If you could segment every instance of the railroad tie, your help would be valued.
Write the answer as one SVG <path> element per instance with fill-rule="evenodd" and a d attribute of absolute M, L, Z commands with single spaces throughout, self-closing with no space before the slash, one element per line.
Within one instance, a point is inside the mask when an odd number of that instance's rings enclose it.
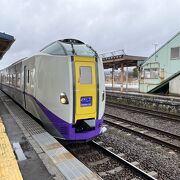
<path fill-rule="evenodd" d="M 120 166 L 117 167 L 111 170 L 107 171 L 107 173 L 112 174 L 116 174 L 116 173 L 121 171 L 123 168 Z"/>
<path fill-rule="evenodd" d="M 99 154 L 99 152 L 97 151 L 92 151 L 94 152 L 89 152 L 85 154 L 81 154 L 77 157 L 82 158 L 85 156 L 94 156 Z"/>
<path fill-rule="evenodd" d="M 147 174 L 153 177 L 156 178 L 158 177 L 158 176 L 157 172 L 153 171 L 152 171 Z"/>
<path fill-rule="evenodd" d="M 98 141 L 96 142 L 100 145 L 104 143 L 102 141 Z"/>
<path fill-rule="evenodd" d="M 110 151 L 114 149 L 111 147 L 106 147 L 105 149 L 109 150 Z"/>
<path fill-rule="evenodd" d="M 91 166 L 95 166 L 101 164 L 103 164 L 109 161 L 109 158 L 108 157 L 94 162 L 92 162 L 87 163 Z"/>
<path fill-rule="evenodd" d="M 126 155 L 124 153 L 123 153 L 116 154 L 120 157 L 124 157 Z"/>
<path fill-rule="evenodd" d="M 116 173 L 121 171 L 124 169 L 120 166 L 119 166 L 115 168 L 107 171 L 105 172 L 98 172 L 98 173 L 101 177 L 105 176 L 109 174 L 116 174 Z"/>
<path fill-rule="evenodd" d="M 137 167 L 139 166 L 139 162 L 135 161 L 133 162 L 131 162 L 131 164 Z"/>

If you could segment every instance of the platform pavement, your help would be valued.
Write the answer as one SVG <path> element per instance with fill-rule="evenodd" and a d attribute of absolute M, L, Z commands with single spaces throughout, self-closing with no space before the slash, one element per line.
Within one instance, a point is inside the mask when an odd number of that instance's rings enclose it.
<path fill-rule="evenodd" d="M 2 92 L 0 90 L 0 114 L 3 118 L 3 120 L 7 129 L 7 132 L 10 139 L 11 143 L 16 142 L 20 142 L 22 148 L 27 159 L 23 161 L 18 162 L 23 178 L 29 180 L 34 180 L 38 179 L 39 180 L 64 179 L 85 180 L 83 179 L 91 180 L 100 179 L 96 174 L 91 171 L 86 167 L 71 154 L 54 138 L 48 133 L 36 122 L 29 116 L 18 106 L 8 97 Z"/>
<path fill-rule="evenodd" d="M 51 180 L 55 179 L 53 177 L 48 171 L 42 161 L 38 156 L 38 155 L 34 150 L 32 146 L 27 139 L 21 129 L 17 124 L 15 120 L 4 105 L 2 98 L 4 97 L 8 97 L 5 95 L 0 90 L 0 115 L 5 126 L 10 142 L 13 147 L 13 145 L 14 142 L 19 142 L 27 159 L 23 161 L 18 161 L 18 163 L 22 176 L 24 180 L 46 180 Z M 12 179 L 7 179 L 10 180 Z"/>
<path fill-rule="evenodd" d="M 6 132 L 1 117 L 0 118 L 0 179 L 3 180 L 21 180 L 23 179 L 15 156 Z"/>

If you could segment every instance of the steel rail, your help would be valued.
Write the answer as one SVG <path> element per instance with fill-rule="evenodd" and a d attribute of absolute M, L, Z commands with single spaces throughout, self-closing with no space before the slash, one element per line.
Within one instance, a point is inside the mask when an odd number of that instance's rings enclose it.
<path fill-rule="evenodd" d="M 180 152 L 180 147 L 177 145 L 175 145 L 171 143 L 165 141 L 161 139 L 156 138 L 149 135 L 135 130 L 130 128 L 130 127 L 123 126 L 122 124 L 117 124 L 109 120 L 103 120 L 107 123 L 114 126 L 119 128 L 124 129 L 129 132 L 133 133 L 139 136 L 142 136 L 149 140 L 152 140 L 156 142 L 161 145 L 163 144 L 168 147 L 177 151 Z M 121 118 L 110 114 L 105 113 L 105 117 L 111 117 L 109 118 L 115 119 L 128 124 L 142 128 L 147 129 L 148 131 L 148 129 L 157 133 L 165 135 L 165 136 L 174 138 L 178 140 L 180 140 L 180 136 L 167 132 L 154 128 L 150 127 L 137 123 L 130 121 L 126 119 Z"/>
<path fill-rule="evenodd" d="M 171 136 L 171 137 L 176 139 L 180 141 L 180 136 L 169 132 L 165 131 L 152 127 L 147 126 L 136 122 L 131 121 L 127 119 L 122 118 L 106 113 L 103 115 L 111 117 L 115 119 L 119 120 L 132 125 L 137 126 L 141 128 L 142 128 L 156 132 L 167 136 Z"/>
<path fill-rule="evenodd" d="M 125 109 L 129 110 L 133 112 L 137 112 L 150 115 L 155 117 L 159 117 L 170 121 L 179 122 L 180 124 L 180 117 L 179 115 L 175 115 L 163 112 L 152 110 L 147 109 L 133 106 L 129 105 L 120 104 L 107 101 L 106 100 L 106 104 L 109 106 L 112 106 L 113 107 Z"/>
<path fill-rule="evenodd" d="M 92 142 L 88 142 L 94 146 L 98 147 L 100 149 L 107 154 L 108 154 L 112 157 L 119 161 L 126 166 L 127 166 L 134 172 L 138 175 L 139 175 L 145 179 L 150 180 L 155 180 L 157 179 L 153 177 L 149 175 L 149 174 L 142 170 L 137 167 L 124 159 L 116 154 L 100 145 L 96 142 L 94 141 L 90 141 Z"/>

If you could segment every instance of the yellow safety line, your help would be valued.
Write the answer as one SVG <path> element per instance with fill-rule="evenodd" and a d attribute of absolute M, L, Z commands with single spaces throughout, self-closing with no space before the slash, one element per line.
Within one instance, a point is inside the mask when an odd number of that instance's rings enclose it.
<path fill-rule="evenodd" d="M 20 171 L 14 154 L 9 140 L 7 135 L 5 131 L 5 128 L 2 121 L 1 116 L 0 118 L 0 180 L 23 180 L 22 176 Z"/>

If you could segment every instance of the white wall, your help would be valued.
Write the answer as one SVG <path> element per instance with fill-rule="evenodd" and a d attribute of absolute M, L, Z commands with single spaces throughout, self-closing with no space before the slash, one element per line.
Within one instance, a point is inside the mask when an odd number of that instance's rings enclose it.
<path fill-rule="evenodd" d="M 178 76 L 172 80 L 170 81 L 169 88 L 169 93 L 176 94 L 180 95 L 180 75 Z"/>

